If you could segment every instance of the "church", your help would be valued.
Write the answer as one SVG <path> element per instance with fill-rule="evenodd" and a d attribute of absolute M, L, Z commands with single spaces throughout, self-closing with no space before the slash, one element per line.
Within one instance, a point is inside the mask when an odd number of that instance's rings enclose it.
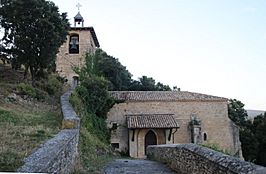
<path fill-rule="evenodd" d="M 127 154 L 132 157 L 137 158 L 145 158 L 146 154 L 146 149 L 148 145 L 167 144 L 190 143 L 215 145 L 235 156 L 241 157 L 241 145 L 239 139 L 239 132 L 238 128 L 228 117 L 227 99 L 220 97 L 184 91 L 179 90 L 175 91 L 113 91 L 109 93 L 119 102 L 111 108 L 107 115 L 107 125 L 111 132 L 111 145 L 118 151 Z"/>
<path fill-rule="evenodd" d="M 222 149 L 227 150 L 230 154 L 241 157 L 241 145 L 239 139 L 238 129 L 228 117 L 227 99 L 220 97 L 178 90 L 174 91 L 111 91 L 110 94 L 119 102 L 112 107 L 108 113 L 106 122 L 111 134 L 111 145 L 115 150 L 135 158 L 145 158 L 146 154 L 146 149 L 148 145 L 185 143 L 208 144 L 216 145 Z M 76 86 L 78 82 L 78 75 L 73 71 L 73 67 L 82 67 L 85 61 L 83 56 L 87 53 L 92 54 L 96 49 L 100 47 L 96 34 L 93 27 L 84 27 L 84 20 L 79 11 L 74 18 L 74 27 L 71 27 L 65 43 L 61 46 L 57 55 L 56 65 L 56 70 L 60 76 L 65 78 L 72 87 Z"/>

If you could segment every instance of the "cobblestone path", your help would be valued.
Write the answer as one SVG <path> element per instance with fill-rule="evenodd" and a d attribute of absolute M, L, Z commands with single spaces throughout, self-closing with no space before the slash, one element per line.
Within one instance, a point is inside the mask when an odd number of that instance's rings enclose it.
<path fill-rule="evenodd" d="M 102 174 L 177 174 L 174 172 L 169 168 L 165 165 L 154 161 L 146 160 L 136 160 L 122 159 L 119 159 L 115 160 L 105 166 L 102 172 Z"/>

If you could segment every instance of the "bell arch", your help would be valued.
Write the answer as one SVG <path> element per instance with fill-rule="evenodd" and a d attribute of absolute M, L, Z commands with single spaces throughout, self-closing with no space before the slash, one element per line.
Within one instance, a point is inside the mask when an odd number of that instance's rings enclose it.
<path fill-rule="evenodd" d="M 72 54 L 79 54 L 79 34 L 75 33 L 72 33 L 69 38 L 69 53 Z"/>

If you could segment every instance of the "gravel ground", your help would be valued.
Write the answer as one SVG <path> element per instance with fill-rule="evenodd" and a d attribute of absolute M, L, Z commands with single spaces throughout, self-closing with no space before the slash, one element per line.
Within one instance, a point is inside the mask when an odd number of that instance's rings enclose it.
<path fill-rule="evenodd" d="M 102 174 L 177 174 L 165 165 L 154 161 L 146 160 L 136 160 L 122 159 L 118 159 L 111 162 L 105 166 L 102 172 Z"/>

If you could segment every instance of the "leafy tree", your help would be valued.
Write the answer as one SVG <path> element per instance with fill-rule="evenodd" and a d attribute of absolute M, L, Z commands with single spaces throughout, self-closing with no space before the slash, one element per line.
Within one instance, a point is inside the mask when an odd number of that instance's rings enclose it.
<path fill-rule="evenodd" d="M 102 76 L 106 78 L 106 80 L 110 81 L 110 84 L 109 89 L 112 90 L 116 90 L 120 91 L 124 90 L 143 91 L 169 91 L 172 89 L 167 85 L 165 85 L 159 82 L 157 84 L 155 81 L 152 77 L 143 76 L 137 80 L 132 80 L 132 76 L 130 72 L 126 69 L 126 67 L 121 64 L 118 59 L 113 57 L 109 55 L 101 49 L 97 49 L 95 53 L 96 54 L 86 54 L 85 57 L 85 65 L 84 67 L 80 69 L 74 68 L 74 70 L 80 74 L 80 79 L 82 79 L 86 77 L 86 76 L 93 75 Z"/>
<path fill-rule="evenodd" d="M 157 82 L 156 87 L 157 90 L 160 91 L 171 91 L 171 87 L 170 89 L 169 85 L 164 85 L 163 83 L 159 82 Z"/>
<path fill-rule="evenodd" d="M 240 136 L 241 146 L 243 154 L 244 159 L 247 161 L 256 162 L 258 143 L 258 142 L 254 134 L 251 129 L 245 128 L 241 128 L 240 131 Z"/>
<path fill-rule="evenodd" d="M 139 77 L 139 81 L 135 80 L 133 80 L 129 88 L 129 90 L 136 91 L 171 91 L 171 88 L 167 85 L 165 85 L 159 82 L 156 84 L 155 80 L 151 77 L 143 76 L 140 78 Z"/>
<path fill-rule="evenodd" d="M 95 114 L 99 117 L 104 118 L 106 117 L 106 114 L 110 108 L 111 108 L 114 103 L 114 99 L 110 97 L 108 91 L 108 81 L 103 78 L 105 77 L 93 76 L 87 76 L 86 78 L 81 81 L 80 86 L 78 86 L 76 90 L 79 95 L 82 99 L 83 102 L 86 107 L 88 112 Z"/>
<path fill-rule="evenodd" d="M 265 135 L 266 129 L 266 113 L 263 114 L 265 115 L 260 115 L 254 118 L 253 123 L 251 120 L 247 120 L 247 113 L 242 102 L 235 99 L 230 99 L 229 101 L 228 108 L 229 118 L 233 121 L 239 126 L 240 130 L 240 138 L 243 155 L 243 156 L 245 160 L 253 162 L 260 165 L 266 166 L 266 133 Z"/>
<path fill-rule="evenodd" d="M 25 65 L 25 77 L 27 74 L 28 69 L 30 69 L 32 80 L 32 84 L 34 87 L 36 78 L 40 77 L 44 73 L 45 69 L 53 67 L 58 49 L 63 42 L 65 41 L 69 26 L 66 13 L 59 14 L 58 7 L 53 2 L 44 0 L 29 0 L 25 1 L 17 0 L 3 0 L 0 12 L 1 19 L 0 20 L 0 24 L 4 30 L 4 35 L 1 41 L 4 47 L 3 52 L 10 54 L 13 62 L 16 62 L 15 65 Z"/>
<path fill-rule="evenodd" d="M 256 139 L 258 142 L 258 147 L 256 148 L 257 150 L 256 163 L 260 165 L 266 166 L 266 132 L 266 113 L 265 111 L 264 115 L 260 115 L 254 118 L 253 124 L 254 128 L 254 132 Z"/>
<path fill-rule="evenodd" d="M 233 122 L 239 126 L 243 126 L 244 125 L 246 120 L 247 120 L 247 115 L 248 117 L 246 110 L 244 108 L 244 104 L 240 101 L 235 99 L 231 99 L 229 100 L 228 113 L 229 117 Z"/>
<path fill-rule="evenodd" d="M 103 76 L 108 80 L 110 81 L 112 85 L 111 88 L 113 90 L 127 90 L 129 85 L 131 81 L 131 74 L 126 68 L 126 67 L 121 64 L 118 59 L 113 57 L 109 55 L 105 52 L 100 49 L 98 49 L 95 54 L 95 68 L 98 75 Z"/>

